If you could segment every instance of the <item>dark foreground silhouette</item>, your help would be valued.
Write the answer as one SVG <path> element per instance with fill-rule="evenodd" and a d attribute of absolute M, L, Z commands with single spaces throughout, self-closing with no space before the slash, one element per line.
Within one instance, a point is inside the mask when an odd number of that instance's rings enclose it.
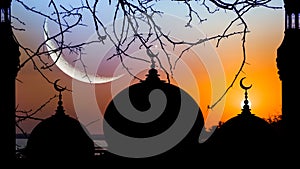
<path fill-rule="evenodd" d="M 61 95 L 62 89 L 56 89 L 60 91 L 60 99 L 56 114 L 43 121 L 35 127 L 31 134 L 26 147 L 25 156 L 25 160 L 34 161 L 56 161 L 65 162 L 76 161 L 103 162 L 141 160 L 141 161 L 164 160 L 178 162 L 183 160 L 194 161 L 220 161 L 233 160 L 246 161 L 254 157 L 269 160 L 276 159 L 278 154 L 285 153 L 293 148 L 294 144 L 289 144 L 284 138 L 280 127 L 275 128 L 264 120 L 252 114 L 249 108 L 247 98 L 247 89 L 245 93 L 245 104 L 242 112 L 218 127 L 211 136 L 203 143 L 199 143 L 199 137 L 204 124 L 202 112 L 194 100 L 184 91 L 178 87 L 160 80 L 158 72 L 154 69 L 150 69 L 146 79 L 123 90 L 114 98 L 108 106 L 105 113 L 104 131 L 105 139 L 108 144 L 107 150 L 101 149 L 96 151 L 93 142 L 87 133 L 77 120 L 72 118 L 65 114 L 62 106 Z M 147 139 L 158 135 L 163 134 L 174 126 L 176 121 L 177 128 L 164 138 L 155 140 L 149 145 L 154 147 L 133 145 L 123 138 L 115 135 L 114 130 L 127 136 L 147 141 Z M 160 109 L 164 111 L 155 118 L 142 113 L 154 113 L 159 109 L 151 112 L 152 106 L 159 106 L 161 101 L 164 106 Z M 129 111 L 128 114 L 141 113 L 136 116 L 141 121 L 133 121 L 122 115 L 119 111 Z M 170 146 L 170 149 L 151 155 L 152 151 L 159 146 Z M 157 93 L 151 96 L 152 92 L 156 89 L 163 91 L 164 96 Z M 155 119 L 147 122 L 142 118 L 144 116 Z M 131 103 L 135 109 L 130 108 Z M 125 102 L 124 99 L 130 99 Z M 182 136 L 180 132 L 184 133 Z"/>
<path fill-rule="evenodd" d="M 66 88 L 59 88 L 57 84 L 56 85 L 57 80 L 54 85 L 55 89 L 59 92 L 59 97 L 58 106 L 55 114 L 39 123 L 32 131 L 28 139 L 24 154 L 26 159 L 32 161 L 41 161 L 45 160 L 54 161 L 87 160 L 90 160 L 94 158 L 94 142 L 87 133 L 88 133 L 80 123 L 79 121 L 65 114 L 62 104 L 62 96 L 61 92 Z"/>
<path fill-rule="evenodd" d="M 185 158 L 189 155 L 185 152 L 197 151 L 198 139 L 204 124 L 204 121 L 202 113 L 196 102 L 183 90 L 178 87 L 160 80 L 158 73 L 156 69 L 150 69 L 146 79 L 125 89 L 118 94 L 108 106 L 104 115 L 104 134 L 110 149 L 117 152 L 121 149 L 126 149 L 123 151 L 130 151 L 127 154 L 134 156 L 139 156 L 138 150 L 135 155 L 134 150 L 123 148 L 129 145 L 122 144 L 123 141 L 126 142 L 126 138 L 124 139 L 115 135 L 115 131 L 127 136 L 137 138 L 141 140 L 144 139 L 146 142 L 158 135 L 162 138 L 153 138 L 154 141 L 147 145 L 152 146 L 151 148 L 146 145 L 138 148 L 150 154 L 153 152 L 155 154 L 155 148 L 160 147 L 164 148 L 163 146 L 167 147 L 172 144 L 176 145 L 171 150 L 159 155 L 156 155 L 151 158 L 180 158 L 184 154 Z M 143 117 L 152 118 L 148 116 L 151 114 L 160 113 L 149 122 L 143 121 Z M 133 116 L 141 121 L 134 121 L 125 116 L 126 113 Z M 162 95 L 156 94 L 158 95 L 153 94 L 155 91 L 164 93 Z M 156 106 L 160 108 L 159 104 L 162 104 L 162 108 L 154 110 Z M 139 154 L 147 156 L 149 155 L 143 152 Z M 134 106 L 135 110 L 131 110 L 131 105 Z"/>

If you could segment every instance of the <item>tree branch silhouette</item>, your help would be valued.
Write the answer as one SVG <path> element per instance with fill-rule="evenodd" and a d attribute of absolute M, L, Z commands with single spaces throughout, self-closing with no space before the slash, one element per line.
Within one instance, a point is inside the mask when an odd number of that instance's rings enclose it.
<path fill-rule="evenodd" d="M 247 64 L 246 49 L 246 43 L 247 35 L 250 31 L 246 22 L 244 15 L 254 8 L 261 7 L 273 9 L 280 9 L 281 7 L 269 6 L 270 0 L 238 0 L 231 2 L 223 0 L 197 0 L 193 1 L 187 0 L 172 2 L 182 4 L 182 9 L 186 9 L 187 18 L 185 27 L 191 27 L 193 21 L 197 21 L 201 24 L 210 21 L 200 13 L 205 11 L 212 15 L 218 12 L 232 12 L 235 16 L 223 31 L 218 34 L 203 38 L 196 41 L 191 41 L 183 39 L 177 41 L 173 39 L 169 32 L 165 32 L 154 18 L 164 15 L 163 9 L 156 9 L 156 5 L 160 0 L 130 0 L 106 1 L 110 6 L 114 5 L 112 27 L 109 31 L 102 18 L 105 13 L 101 13 L 102 5 L 99 0 L 82 0 L 80 6 L 65 6 L 61 3 L 53 0 L 49 0 L 48 6 L 52 13 L 48 14 L 32 6 L 27 5 L 25 0 L 14 0 L 28 11 L 50 21 L 57 26 L 58 31 L 55 35 L 50 35 L 34 49 L 24 46 L 22 42 L 18 41 L 21 50 L 25 59 L 20 63 L 19 70 L 20 72 L 28 63 L 32 63 L 34 70 L 38 72 L 45 81 L 52 84 L 54 80 L 48 79 L 47 74 L 65 51 L 78 56 L 73 62 L 79 62 L 87 75 L 86 66 L 82 57 L 84 48 L 92 44 L 102 45 L 106 43 L 112 43 L 114 48 L 114 52 L 108 59 L 118 58 L 125 70 L 134 78 L 141 80 L 132 73 L 124 61 L 127 58 L 140 62 L 151 63 L 151 59 L 155 59 L 160 67 L 165 73 L 169 82 L 177 63 L 190 49 L 209 41 L 217 40 L 216 47 L 218 47 L 223 39 L 238 35 L 242 35 L 241 43 L 242 49 L 242 61 L 238 70 L 230 84 L 223 93 L 212 105 L 208 105 L 208 109 L 212 109 L 222 100 L 232 87 L 239 75 L 243 70 L 244 65 Z M 74 28 L 87 27 L 83 19 L 89 17 L 93 22 L 93 29 L 97 36 L 98 41 L 87 41 L 73 44 L 66 42 L 66 36 L 71 33 Z M 138 44 L 139 48 L 153 53 L 153 45 L 156 41 L 163 54 L 159 56 L 143 58 L 132 56 L 129 51 L 134 44 Z M 36 116 L 40 109 L 47 105 L 55 97 L 53 97 L 34 112 L 17 110 L 18 116 L 17 124 L 26 119 L 40 120 Z M 169 44 L 174 49 L 180 46 L 183 48 L 173 64 L 170 54 L 166 48 Z M 57 47 L 48 51 L 44 49 L 47 41 L 54 41 Z M 50 52 L 59 52 L 58 58 L 53 62 L 48 61 Z M 236 24 L 243 27 L 237 31 L 229 31 Z M 12 16 L 13 19 L 25 25 L 17 16 Z M 167 58 L 167 66 L 162 63 L 162 58 Z M 15 28 L 16 31 L 27 31 L 22 28 Z M 121 17 L 121 25 L 116 21 Z"/>

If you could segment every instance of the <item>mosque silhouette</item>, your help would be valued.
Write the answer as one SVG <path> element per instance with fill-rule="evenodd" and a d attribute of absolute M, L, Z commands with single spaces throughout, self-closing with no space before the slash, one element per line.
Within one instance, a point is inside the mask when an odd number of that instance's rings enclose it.
<path fill-rule="evenodd" d="M 186 135 L 183 139 L 179 139 L 175 146 L 170 150 L 151 158 L 170 158 L 181 157 L 184 153 L 186 158 L 192 152 L 196 151 L 198 144 L 198 140 L 201 130 L 204 125 L 204 119 L 201 111 L 196 102 L 185 91 L 178 87 L 162 80 L 160 80 L 158 72 L 153 66 L 148 72 L 146 79 L 125 89 L 115 96 L 113 100 L 109 104 L 104 114 L 104 134 L 108 145 L 108 149 L 116 149 L 117 152 L 123 146 L 127 146 L 122 144 L 123 139 L 115 135 L 113 130 L 127 136 L 146 140 L 148 138 L 163 134 L 168 130 L 170 130 L 168 136 L 162 139 L 158 138 L 154 144 L 150 144 L 151 150 L 146 146 L 144 151 L 150 151 L 158 147 L 164 146 L 165 142 L 169 144 L 176 139 L 177 134 L 181 136 L 179 130 L 186 130 Z M 135 113 L 137 117 L 141 116 L 145 116 L 149 113 L 161 113 L 161 114 L 152 121 L 146 123 L 142 121 L 132 121 L 118 111 L 126 111 L 129 113 Z M 163 108 L 162 114 L 160 110 L 154 110 L 154 112 L 144 112 L 158 105 L 153 100 L 160 102 L 163 102 L 160 96 L 155 96 L 150 104 L 149 97 L 150 93 L 157 89 L 163 92 L 166 98 L 166 104 Z M 127 95 L 129 95 L 130 103 L 139 111 L 131 111 L 128 105 L 124 105 L 121 110 L 118 109 Z M 175 122 L 179 129 L 171 130 Z M 134 152 L 134 150 L 130 150 L 130 146 L 128 151 Z M 186 153 L 187 150 L 190 153 Z M 142 149 L 143 147 L 138 148 Z"/>
<path fill-rule="evenodd" d="M 195 121 L 191 123 L 183 120 L 182 127 L 189 126 L 185 136 L 169 150 L 157 155 L 148 157 L 154 159 L 178 159 L 199 157 L 203 154 L 210 152 L 215 153 L 221 153 L 225 151 L 232 151 L 239 156 L 245 157 L 249 152 L 267 155 L 263 151 L 274 153 L 273 149 L 280 150 L 293 151 L 299 140 L 297 136 L 299 125 L 298 100 L 293 96 L 299 96 L 299 91 L 295 82 L 295 76 L 299 72 L 298 67 L 299 54 L 296 42 L 300 39 L 300 2 L 296 0 L 284 0 L 285 14 L 285 36 L 277 52 L 276 60 L 279 77 L 282 83 L 282 119 L 279 127 L 275 127 L 251 113 L 248 100 L 248 91 L 252 86 L 244 86 L 241 78 L 241 86 L 245 91 L 244 105 L 241 112 L 218 127 L 209 139 L 204 144 L 199 144 L 198 139 L 204 124 L 202 112 L 194 100 L 182 89 L 160 79 L 158 71 L 151 65 L 146 78 L 138 83 L 128 87 L 115 96 L 109 104 L 105 112 L 104 133 L 109 149 L 95 158 L 95 146 L 88 133 L 79 121 L 68 116 L 63 109 L 62 93 L 64 88 L 59 88 L 55 81 L 54 87 L 59 93 L 59 99 L 56 113 L 38 124 L 32 131 L 27 143 L 25 151 L 25 158 L 32 160 L 49 159 L 53 160 L 72 159 L 119 159 L 124 158 L 108 150 L 127 146 L 126 142 L 117 138 L 111 130 L 115 130 L 127 136 L 141 139 L 156 136 L 168 130 L 183 112 L 183 116 L 194 117 Z M 8 99 L 1 103 L 1 111 L 6 122 L 1 127 L 8 137 L 4 139 L 6 146 L 4 150 L 8 159 L 15 159 L 15 137 L 10 133 L 15 133 L 15 81 L 19 60 L 18 44 L 15 42 L 10 24 L 10 1 L 0 1 L 1 17 L 0 27 L 1 41 L 0 50 L 4 53 L 12 53 L 9 62 L 11 70 L 4 78 L 5 82 L 2 87 L 9 90 L 4 91 L 3 96 Z M 148 98 L 155 89 L 163 90 L 166 100 L 166 104 L 161 115 L 153 121 L 149 122 L 144 117 L 153 117 L 146 114 L 135 114 L 142 122 L 136 122 L 123 117 L 122 113 L 131 114 L 133 110 L 126 103 L 122 104 L 122 99 L 128 93 L 130 102 L 139 112 L 147 111 L 152 108 Z M 116 100 L 121 100 L 121 105 L 126 109 L 119 110 Z M 154 102 L 159 105 L 161 101 L 154 98 Z M 1 67 L 2 72 L 8 72 L 6 68 Z M 180 110 L 187 104 L 188 109 Z"/>
<path fill-rule="evenodd" d="M 94 143 L 84 126 L 80 124 L 78 120 L 71 117 L 66 114 L 62 104 L 62 92 L 66 89 L 58 87 L 57 83 L 57 79 L 54 84 L 55 89 L 59 92 L 59 99 L 57 109 L 55 114 L 47 118 L 38 124 L 32 131 L 28 139 L 24 155 L 25 155 L 27 159 L 34 161 L 39 160 L 49 160 L 49 159 L 57 161 L 60 160 L 89 160 L 93 159 L 94 155 Z"/>

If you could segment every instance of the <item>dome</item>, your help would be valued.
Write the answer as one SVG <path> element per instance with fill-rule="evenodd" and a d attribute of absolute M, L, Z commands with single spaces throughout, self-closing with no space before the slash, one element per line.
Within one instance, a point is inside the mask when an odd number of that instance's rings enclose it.
<path fill-rule="evenodd" d="M 79 158 L 81 159 L 86 158 L 90 158 L 93 156 L 94 148 L 94 144 L 93 142 L 86 133 L 86 132 L 81 125 L 76 119 L 72 118 L 67 115 L 58 115 L 56 114 L 44 120 L 37 125 L 32 131 L 28 140 L 26 148 L 28 158 L 57 159 Z"/>
<path fill-rule="evenodd" d="M 174 122 L 183 117 L 187 116 L 186 121 L 183 121 L 182 124 L 178 123 L 180 127 L 173 132 L 169 137 L 176 137 L 176 134 L 183 138 L 176 141 L 176 146 L 171 149 L 169 153 L 176 151 L 185 147 L 185 150 L 192 150 L 191 146 L 195 146 L 198 145 L 198 138 L 204 124 L 204 121 L 202 113 L 197 103 L 182 89 L 176 86 L 161 80 L 156 69 L 150 69 L 146 79 L 137 84 L 133 84 L 116 95 L 109 104 L 104 115 L 105 122 L 104 123 L 104 134 L 108 145 L 108 149 L 113 149 L 119 146 L 121 140 L 117 140 L 114 136 L 112 129 L 122 134 L 132 138 L 146 138 L 144 139 L 154 137 L 174 128 Z M 162 142 L 158 141 L 153 145 L 157 146 L 161 146 Z M 186 134 L 180 135 L 181 129 Z M 163 96 L 159 95 L 162 90 Z M 189 115 L 192 120 L 188 119 Z M 121 149 L 124 147 L 118 147 Z M 160 103 L 162 104 L 160 108 Z M 170 140 L 171 142 L 175 140 Z"/>
<path fill-rule="evenodd" d="M 207 147 L 206 147 L 208 151 L 212 156 L 217 154 L 224 159 L 228 159 L 238 161 L 239 163 L 244 162 L 250 163 L 254 162 L 254 159 L 265 159 L 263 158 L 271 159 L 276 158 L 277 152 L 282 149 L 278 145 L 278 138 L 275 129 L 268 123 L 263 119 L 252 114 L 245 114 L 241 113 L 225 122 L 225 123 L 219 126 L 208 140 Z"/>
<path fill-rule="evenodd" d="M 249 103 L 248 99 L 247 90 L 252 87 L 245 87 L 242 83 L 241 79 L 241 87 L 246 90 L 245 95 L 244 105 L 241 113 L 230 119 L 224 123 L 219 126 L 209 139 L 209 143 L 210 143 L 220 149 L 231 151 L 236 151 L 239 153 L 253 151 L 257 152 L 257 151 L 262 149 L 266 149 L 266 147 L 273 147 L 271 146 L 275 141 L 276 131 L 267 121 L 251 113 L 251 109 L 249 107 L 248 103 Z"/>
<path fill-rule="evenodd" d="M 218 134 L 218 142 L 221 144 L 229 145 L 233 145 L 237 146 L 246 144 L 250 146 L 253 145 L 257 146 L 269 144 L 272 140 L 273 132 L 272 126 L 263 119 L 258 117 L 253 114 L 240 114 L 225 122 L 223 125 L 221 125 L 216 134 Z"/>
<path fill-rule="evenodd" d="M 94 142 L 89 136 L 86 130 L 79 121 L 65 114 L 62 106 L 62 102 L 60 99 L 59 104 L 55 114 L 47 118 L 38 124 L 36 126 L 32 131 L 28 139 L 26 147 L 26 157 L 31 160 L 43 159 L 44 160 L 54 160 L 77 159 L 91 159 L 94 155 Z M 61 100 L 61 93 L 60 98 Z"/>

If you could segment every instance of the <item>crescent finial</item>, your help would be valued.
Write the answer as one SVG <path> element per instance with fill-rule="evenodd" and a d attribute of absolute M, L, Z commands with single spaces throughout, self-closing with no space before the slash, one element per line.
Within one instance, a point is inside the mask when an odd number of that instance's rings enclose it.
<path fill-rule="evenodd" d="M 242 89 L 247 90 L 251 88 L 252 87 L 252 83 L 250 86 L 246 86 L 243 84 L 243 80 L 247 77 L 243 77 L 240 81 L 240 86 Z"/>
<path fill-rule="evenodd" d="M 66 88 L 67 87 L 63 87 L 63 88 L 58 85 L 57 82 L 61 79 L 57 79 L 56 81 L 55 79 L 54 86 L 55 90 L 58 90 L 56 91 L 61 92 L 65 90 Z"/>

